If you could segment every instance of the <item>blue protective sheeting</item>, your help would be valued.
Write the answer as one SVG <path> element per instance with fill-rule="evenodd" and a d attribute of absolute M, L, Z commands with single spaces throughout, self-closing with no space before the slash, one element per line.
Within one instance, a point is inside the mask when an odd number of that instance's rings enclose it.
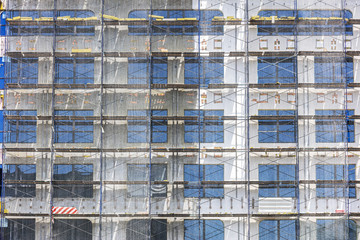
<path fill-rule="evenodd" d="M 5 62 L 3 57 L 1 57 L 0 60 L 0 89 L 2 90 L 4 89 L 5 75 Z"/>
<path fill-rule="evenodd" d="M 4 133 L 3 128 L 4 130 L 3 125 L 3 118 L 4 120 L 3 110 L 0 110 L 0 142 L 3 143 L 3 131 Z"/>
<path fill-rule="evenodd" d="M 4 12 L 1 13 L 0 26 L 1 24 L 0 29 L 0 36 L 5 36 L 6 34 L 6 13 Z"/>
<path fill-rule="evenodd" d="M 327 24 L 314 24 L 302 23 L 298 24 L 297 33 L 298 35 L 307 36 L 323 36 L 336 35 L 336 36 L 344 34 L 349 35 L 353 35 L 353 28 L 352 24 L 346 24 L 345 27 L 340 26 L 336 23 L 327 22 Z M 337 10 L 297 10 L 297 17 L 301 20 L 306 20 L 302 18 L 328 18 L 332 17 L 349 19 L 352 18 L 352 13 L 347 10 L 343 11 Z M 281 36 L 279 35 L 291 36 L 295 34 L 293 30 L 295 25 L 258 25 L 258 35 L 261 36 Z M 296 17 L 296 11 L 292 10 L 262 10 L 257 14 L 261 17 L 270 17 L 275 16 L 279 18 L 290 17 Z"/>
<path fill-rule="evenodd" d="M 0 89 L 3 90 L 4 88 L 4 83 L 5 71 L 5 67 L 4 58 L 0 58 Z M 3 115 L 3 111 L 4 110 L 0 110 L 0 141 L 2 144 L 3 140 L 3 131 L 4 133 L 3 126 L 3 119 L 4 119 Z M 2 104 L 1 102 L 0 104 Z M 2 107 L 0 108 L 2 109 Z"/>

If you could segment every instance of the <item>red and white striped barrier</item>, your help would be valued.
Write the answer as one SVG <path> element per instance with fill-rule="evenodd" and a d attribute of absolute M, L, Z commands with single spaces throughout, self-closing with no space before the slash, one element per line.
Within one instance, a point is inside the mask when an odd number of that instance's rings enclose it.
<path fill-rule="evenodd" d="M 76 208 L 74 207 L 52 207 L 52 213 L 55 214 L 77 214 L 78 212 Z"/>

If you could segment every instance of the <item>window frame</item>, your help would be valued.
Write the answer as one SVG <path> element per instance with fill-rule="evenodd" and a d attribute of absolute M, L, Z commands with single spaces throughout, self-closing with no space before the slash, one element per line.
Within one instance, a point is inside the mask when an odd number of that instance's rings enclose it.
<path fill-rule="evenodd" d="M 161 218 L 159 219 L 133 219 L 127 222 L 126 227 L 126 239 L 129 240 L 149 240 L 147 239 L 156 240 L 162 240 L 167 237 L 167 230 L 168 224 L 167 219 L 163 219 Z M 150 234 L 152 236 L 149 236 L 149 230 L 151 231 Z M 156 232 L 159 231 L 159 233 Z"/>
<path fill-rule="evenodd" d="M 4 167 L 3 175 L 5 180 L 21 181 L 23 180 L 36 181 L 36 165 L 34 164 L 6 164 Z M 20 198 L 35 198 L 36 196 L 36 185 L 33 183 L 15 183 L 11 184 L 5 183 L 5 193 L 5 197 Z M 30 173 L 35 176 L 28 178 L 30 177 L 23 176 L 23 174 L 20 169 L 20 167 L 28 167 L 27 171 L 28 170 L 34 170 L 34 172 Z M 11 167 L 15 167 L 14 171 L 13 176 L 9 172 Z"/>
<path fill-rule="evenodd" d="M 205 87 L 211 84 L 224 84 L 224 57 L 185 57 L 184 62 L 184 84 L 198 84 Z M 191 65 L 194 64 L 194 66 Z"/>
<path fill-rule="evenodd" d="M 224 110 L 220 110 L 212 109 L 214 110 L 192 109 L 184 109 L 184 116 L 195 117 L 201 118 L 194 120 L 185 120 L 184 125 L 184 143 L 224 143 L 225 135 L 225 126 L 223 117 L 224 115 Z M 212 126 L 220 126 L 218 131 L 216 127 L 214 131 Z M 212 112 L 217 113 L 210 115 L 206 115 L 206 113 L 210 113 Z M 211 119 L 211 117 L 218 117 L 218 119 Z M 205 119 L 206 117 L 210 117 L 210 119 Z M 210 125 L 210 129 L 206 127 Z"/>
<path fill-rule="evenodd" d="M 314 57 L 314 79 L 315 83 L 347 83 L 345 84 L 353 83 L 354 79 L 354 63 L 352 57 L 333 57 L 319 56 Z M 320 64 L 330 64 L 331 71 L 325 70 L 328 74 L 330 71 L 330 76 L 327 77 L 323 75 L 324 71 Z M 337 71 L 340 67 L 340 76 Z M 318 70 L 322 70 L 321 73 L 317 72 Z M 340 77 L 340 81 L 336 80 Z M 336 65 L 340 64 L 340 66 Z M 322 81 L 319 80 L 322 79 Z"/>
<path fill-rule="evenodd" d="M 145 180 L 139 180 L 140 181 L 144 181 L 149 182 L 149 175 L 148 175 L 151 168 L 151 177 L 152 178 L 154 178 L 155 172 L 153 172 L 154 168 L 153 169 L 154 165 L 156 166 L 160 166 L 165 167 L 165 179 L 161 180 L 157 180 L 156 178 L 152 180 L 151 180 L 151 186 L 155 187 L 155 191 L 152 187 L 151 190 L 151 198 L 163 198 L 167 197 L 167 185 L 165 184 L 153 184 L 152 182 L 157 181 L 167 181 L 168 179 L 168 166 L 167 164 L 157 163 L 152 163 L 150 169 L 150 164 L 136 164 L 130 163 L 132 164 L 127 164 L 127 180 L 131 182 L 136 182 L 137 180 L 132 180 L 132 177 L 136 174 L 131 174 L 130 172 L 130 168 L 128 167 L 134 166 L 143 167 L 142 169 L 145 169 L 145 174 L 144 172 Z M 149 183 L 147 184 L 129 184 L 128 182 L 127 189 L 127 196 L 130 198 L 134 198 L 138 197 L 140 198 L 144 198 L 149 196 Z M 137 193 L 133 194 L 135 192 L 129 190 L 129 188 L 136 187 L 136 192 L 140 190 L 142 194 Z M 161 192 L 159 194 L 159 188 L 161 188 Z M 137 168 L 138 172 L 140 169 L 138 168 Z"/>
<path fill-rule="evenodd" d="M 34 218 L 22 218 L 24 219 L 18 218 L 9 218 L 7 217 L 1 221 L 3 225 L 5 220 L 9 221 L 8 222 L 8 227 L 3 228 L 4 239 L 13 240 L 20 240 L 24 239 L 29 240 L 35 240 L 36 219 Z"/>
<path fill-rule="evenodd" d="M 319 198 L 356 198 L 356 187 L 355 183 L 350 183 L 346 186 L 345 184 L 339 183 L 316 183 L 316 197 Z M 356 174 L 355 170 L 356 168 L 356 164 L 350 164 L 346 165 L 342 164 L 316 164 L 316 180 L 324 180 L 326 181 L 337 180 L 339 174 L 337 173 L 338 167 L 342 167 L 343 177 L 348 176 L 348 181 L 356 181 Z M 321 167 L 334 167 L 332 177 L 332 179 L 319 179 L 319 173 Z M 351 173 L 351 169 L 350 168 L 354 169 L 353 175 L 349 173 L 345 174 L 345 167 L 348 167 L 347 171 Z M 332 194 L 325 190 L 328 189 L 334 190 Z M 321 194 L 320 189 L 324 192 Z M 338 180 L 344 180 L 343 178 Z M 347 192 L 348 196 L 345 196 Z M 321 171 L 325 171 L 324 169 Z"/>
<path fill-rule="evenodd" d="M 292 219 L 266 219 L 259 222 L 259 240 L 266 240 L 270 238 L 266 236 L 270 233 L 266 233 L 266 230 L 269 230 L 271 227 L 271 230 L 270 235 L 274 235 L 275 239 L 281 240 L 282 239 L 294 239 L 291 236 L 295 238 L 295 240 L 298 233 L 298 224 L 299 224 L 298 220 Z M 290 224 L 295 224 L 295 229 L 293 229 L 293 232 L 285 230 L 285 232 L 283 231 L 284 227 L 281 226 L 284 221 L 289 221 L 294 222 Z M 272 226 L 266 228 L 261 226 L 263 224 L 268 221 L 275 222 L 276 222 L 276 228 L 277 229 L 273 230 Z M 286 236 L 282 236 L 284 232 Z M 263 232 L 262 229 L 266 229 Z"/>
<path fill-rule="evenodd" d="M 84 118 L 93 116 L 93 110 L 68 110 L 58 109 L 54 111 L 55 117 L 60 116 L 68 116 L 70 119 L 63 120 L 55 119 L 54 121 L 55 137 L 54 142 L 57 143 L 93 143 L 94 139 L 94 121 L 90 120 L 82 119 L 84 120 L 73 119 L 70 117 L 84 117 Z M 71 130 L 64 131 L 66 130 L 60 131 L 63 126 L 71 126 Z M 65 134 L 66 134 L 67 138 L 71 133 L 71 137 L 70 141 L 65 138 L 60 136 Z M 86 128 L 90 125 L 92 129 L 86 131 L 80 129 L 82 128 Z M 77 112 L 81 113 L 82 112 L 87 115 L 77 115 Z M 75 140 L 78 138 L 78 134 L 82 140 Z M 70 115 L 66 115 L 66 112 L 73 113 Z M 60 139 L 65 140 L 60 142 Z M 57 115 L 60 113 L 62 115 Z"/>
<path fill-rule="evenodd" d="M 87 240 L 92 238 L 93 228 L 93 223 L 88 219 L 59 219 L 55 218 L 53 221 L 52 225 L 53 231 L 53 240 L 73 239 L 80 240 Z"/>
<path fill-rule="evenodd" d="M 94 70 L 95 62 L 94 58 L 93 58 L 68 57 L 70 58 L 55 58 L 55 76 L 54 83 L 57 84 L 93 84 L 94 82 Z M 72 76 L 66 77 L 62 77 L 59 75 L 65 72 L 70 73 L 72 72 Z M 81 69 L 90 70 L 85 73 L 79 73 L 78 68 L 79 64 Z M 70 68 L 65 67 L 61 64 L 72 65 L 72 70 L 70 66 Z M 91 74 L 88 78 L 87 74 L 89 73 Z M 93 65 L 89 67 L 84 67 L 89 65 Z M 79 77 L 79 75 L 81 76 L 83 77 Z M 82 65 L 87 64 L 84 66 Z"/>
<path fill-rule="evenodd" d="M 151 25 L 151 32 L 149 31 L 150 29 L 147 25 L 132 25 L 128 27 L 129 30 L 128 35 L 149 35 L 162 36 L 166 35 L 175 36 L 192 36 L 200 34 L 201 35 L 211 35 L 209 36 L 218 35 L 224 35 L 224 27 L 220 25 L 212 25 L 212 20 L 214 16 L 223 17 L 222 11 L 215 9 L 200 10 L 186 9 L 154 9 L 150 10 L 146 9 L 139 9 L 128 12 L 128 18 L 144 18 L 149 21 L 149 15 L 157 15 L 162 16 L 166 19 L 171 18 L 196 18 L 199 20 L 198 24 L 189 23 L 188 25 L 184 24 L 174 25 Z M 200 12 L 200 18 L 199 15 L 199 10 Z"/>
<path fill-rule="evenodd" d="M 36 25 L 25 26 L 23 25 L 7 25 L 8 30 L 10 36 L 48 36 L 52 35 L 54 30 L 53 25 L 46 26 Z M 79 25 L 56 25 L 56 30 L 67 29 L 71 31 L 60 32 L 56 31 L 56 36 L 95 36 L 95 25 L 85 25 L 87 26 Z M 54 12 L 51 10 L 6 10 L 5 13 L 7 18 L 11 18 L 19 16 L 24 17 L 30 17 L 34 18 L 45 17 L 54 17 L 53 14 Z M 56 17 L 66 16 L 70 16 L 71 18 L 78 17 L 94 17 L 95 15 L 94 11 L 80 9 L 76 10 L 72 9 L 73 10 L 56 10 Z M 84 16 L 79 15 L 78 16 L 79 12 L 85 12 Z M 79 29 L 89 29 L 89 32 L 82 31 Z"/>
<path fill-rule="evenodd" d="M 269 17 L 273 16 L 282 17 L 298 17 L 301 22 L 303 17 L 342 17 L 342 12 L 344 12 L 344 17 L 349 19 L 352 18 L 352 12 L 346 9 L 345 11 L 335 10 L 314 9 L 310 10 L 289 10 L 266 9 L 258 11 L 258 16 L 263 17 Z M 338 31 L 338 24 L 336 23 L 332 25 L 327 24 L 325 25 L 314 25 L 304 24 L 300 22 L 298 25 L 298 29 L 297 34 L 303 36 L 324 36 L 339 35 L 343 34 L 343 31 Z M 257 36 L 279 36 L 284 35 L 288 36 L 292 36 L 296 33 L 292 29 L 297 25 L 293 24 L 294 25 L 258 25 Z M 346 35 L 353 35 L 353 24 L 346 24 L 343 30 Z M 315 28 L 318 28 L 322 31 L 319 31 Z M 288 29 L 285 32 L 284 29 Z M 324 31 L 325 28 L 328 31 Z M 294 12 L 297 11 L 297 14 Z M 305 29 L 304 31 L 301 29 Z"/>
<path fill-rule="evenodd" d="M 258 167 L 259 181 L 263 182 L 265 184 L 263 185 L 259 184 L 259 189 L 258 191 L 259 197 L 268 198 L 289 198 L 295 198 L 298 190 L 295 182 L 296 176 L 296 165 L 294 164 L 259 164 Z M 276 180 L 266 180 L 262 179 L 263 174 L 260 173 L 267 170 L 271 170 L 273 169 L 269 169 L 261 170 L 262 166 L 266 167 L 267 166 L 271 166 L 276 167 Z M 280 179 L 281 173 L 284 174 L 288 175 L 293 178 L 294 184 L 283 184 L 280 182 L 285 181 L 293 181 L 291 180 L 284 180 Z M 280 166 L 289 167 L 287 168 L 292 167 L 294 168 L 294 175 L 292 176 L 289 175 L 289 171 L 280 171 Z M 268 189 L 276 189 L 276 193 L 274 197 L 271 192 L 265 191 Z M 282 193 L 283 188 L 284 189 L 291 189 L 291 191 L 289 192 Z M 274 181 L 278 183 L 265 183 L 268 182 L 274 182 Z"/>
<path fill-rule="evenodd" d="M 10 62 L 5 62 L 6 70 L 5 78 L 6 84 L 37 84 L 38 82 L 38 58 L 10 58 Z M 31 68 L 30 72 L 25 70 L 29 68 Z M 30 75 L 26 76 L 26 73 Z M 36 69 L 36 71 L 33 70 Z"/>
<path fill-rule="evenodd" d="M 6 125 L 7 130 L 6 135 L 7 135 L 6 139 L 6 143 L 36 143 L 37 141 L 37 120 L 35 119 L 21 119 L 21 117 L 18 119 L 10 119 L 6 118 L 6 116 L 17 116 L 32 117 L 37 116 L 37 110 L 7 110 L 6 112 L 5 110 Z M 23 130 L 24 126 L 33 126 L 28 129 L 24 129 Z M 24 136 L 28 135 L 26 139 L 21 141 L 21 137 L 22 139 L 24 134 Z M 15 134 L 15 140 L 12 140 L 14 135 L 12 134 Z"/>
<path fill-rule="evenodd" d="M 202 220 L 196 219 L 197 220 L 189 219 L 184 219 L 184 240 L 194 240 L 192 239 L 202 240 L 213 239 L 213 237 L 216 237 L 216 240 L 224 240 L 225 232 L 224 222 L 222 220 L 218 219 L 200 219 Z M 221 232 L 220 233 L 212 231 L 207 231 L 206 229 L 210 227 L 214 230 L 218 230 Z M 192 231 L 191 229 L 186 229 L 192 226 L 195 226 L 196 231 Z M 219 225 L 223 226 L 219 230 Z M 191 225 L 187 227 L 188 223 L 189 224 Z M 190 233 L 190 237 L 189 234 L 186 233 Z M 196 234 L 196 236 L 193 235 Z"/>
<path fill-rule="evenodd" d="M 224 181 L 225 168 L 223 164 L 184 164 L 184 181 L 189 183 L 184 183 L 184 198 L 224 198 L 225 195 L 224 184 L 204 184 L 198 183 L 204 181 L 219 181 L 211 178 L 222 178 L 221 182 Z M 222 176 L 214 176 L 210 178 L 212 179 L 207 179 L 208 176 L 206 168 L 211 166 L 217 167 L 221 168 L 222 172 L 221 171 Z M 198 167 L 198 171 L 191 171 L 193 176 L 190 176 L 187 173 L 186 168 L 191 166 L 194 167 Z M 213 189 L 217 192 L 210 192 L 210 196 L 208 191 Z M 191 182 L 192 177 L 196 179 Z M 200 174 L 200 176 L 197 175 Z"/>
<path fill-rule="evenodd" d="M 154 109 L 150 110 L 146 109 L 128 109 L 127 112 L 128 117 L 139 117 L 139 119 L 127 119 L 127 143 L 168 143 L 168 121 L 166 118 L 168 115 L 168 109 L 158 109 L 160 110 Z M 140 140 L 132 140 L 135 136 L 141 136 Z M 141 126 L 140 128 L 136 127 L 132 130 L 132 127 L 131 127 L 129 131 L 129 126 Z M 166 119 L 153 119 L 153 117 L 163 117 Z M 159 126 L 163 126 L 166 127 L 166 130 L 162 130 Z M 137 115 L 131 115 L 135 113 Z M 165 137 L 161 135 L 167 135 Z M 149 116 L 150 118 L 150 124 L 149 121 Z M 159 134 L 159 136 L 155 135 Z M 161 140 L 154 140 L 159 139 Z"/>
<path fill-rule="evenodd" d="M 297 58 L 295 57 L 277 57 L 273 56 L 275 57 L 258 57 L 257 65 L 258 83 L 261 84 L 273 84 L 284 83 L 286 84 L 291 83 L 295 83 L 296 81 L 296 74 Z M 290 68 L 278 66 L 283 63 L 293 64 L 292 65 L 292 71 L 288 70 Z M 293 77 L 281 77 L 282 73 L 282 71 L 290 73 L 292 73 Z M 271 68 L 272 68 L 275 67 L 275 72 L 266 70 L 266 69 Z M 266 64 L 266 66 L 260 68 L 260 64 Z M 261 73 L 266 74 L 268 74 L 268 78 L 265 74 L 263 77 Z M 266 81 L 266 79 L 274 79 L 270 81 Z M 289 81 L 285 80 L 289 78 Z M 275 73 L 275 76 L 272 75 Z"/>
<path fill-rule="evenodd" d="M 297 139 L 297 123 L 295 118 L 291 118 L 287 119 L 268 119 L 258 120 L 258 142 L 261 143 L 296 143 Z M 272 110 L 266 109 L 268 110 L 258 110 L 258 115 L 260 116 L 277 116 L 275 117 L 284 116 L 293 116 L 295 117 L 296 113 L 296 110 Z M 293 133 L 293 139 L 290 140 L 292 141 L 280 141 L 283 135 L 287 136 L 287 133 Z M 288 131 L 287 129 L 283 130 L 281 130 L 281 126 L 290 126 L 292 125 L 294 126 L 293 131 Z M 262 131 L 261 126 L 275 126 L 276 128 L 275 130 L 271 129 L 271 128 L 263 130 Z M 271 136 L 275 133 L 276 138 L 273 142 L 269 140 L 275 139 Z M 293 112 L 293 115 L 283 115 L 283 113 L 290 113 Z M 264 141 L 262 136 L 266 137 Z M 276 113 L 276 115 L 270 113 Z M 268 124 L 270 123 L 276 123 L 274 124 Z M 266 141 L 265 142 L 266 139 L 270 139 Z M 260 113 L 265 113 L 265 115 L 264 114 Z"/>
<path fill-rule="evenodd" d="M 149 80 L 151 80 L 151 84 L 168 84 L 168 61 L 167 57 L 152 57 L 150 58 L 133 57 L 128 59 L 127 78 L 127 83 L 136 85 L 139 84 L 149 84 Z M 141 72 L 140 76 L 136 76 Z M 145 76 L 142 75 L 145 74 Z"/>
<path fill-rule="evenodd" d="M 333 236 L 336 239 L 343 239 L 343 240 L 347 239 L 352 240 L 356 240 L 357 238 L 357 225 L 355 221 L 351 220 L 347 220 L 348 222 L 349 223 L 342 222 L 346 220 L 343 219 L 317 219 L 316 222 L 316 235 L 317 239 L 324 239 L 320 237 L 323 233 L 324 236 L 327 232 L 328 236 L 330 234 L 328 232 L 331 232 L 331 237 L 325 236 L 322 237 L 328 237 L 325 239 L 334 239 Z M 324 227 L 318 227 L 322 225 L 318 224 L 321 222 L 325 222 L 324 223 Z M 330 227 L 326 227 L 326 222 L 330 222 Z M 350 236 L 344 236 L 344 232 L 345 233 L 348 232 Z M 345 225 L 349 228 L 348 229 L 344 229 L 344 225 Z M 350 230 L 354 230 L 351 233 Z M 345 238 L 341 238 L 342 235 Z M 353 226 L 351 229 L 351 225 Z M 334 235 L 335 232 L 335 236 Z"/>
<path fill-rule="evenodd" d="M 94 175 L 94 169 L 93 164 L 54 164 L 53 168 L 53 179 L 54 183 L 53 190 L 53 198 L 93 198 L 93 184 L 73 184 L 73 182 L 82 182 L 87 181 L 92 182 Z M 66 180 L 67 176 L 64 177 L 66 178 L 61 180 L 62 176 L 56 176 L 61 174 L 56 173 L 60 170 L 56 168 L 60 168 L 66 166 L 71 166 L 71 170 L 70 174 L 72 179 L 67 179 Z M 76 179 L 78 174 L 76 170 L 78 167 L 88 169 L 93 171 L 84 172 L 87 174 L 90 174 L 88 178 L 90 178 L 85 180 L 81 179 Z M 69 181 L 69 184 L 57 184 L 56 181 L 64 182 Z M 80 189 L 83 191 L 79 193 Z"/>
<path fill-rule="evenodd" d="M 318 116 L 327 116 L 327 115 L 319 113 L 326 113 L 326 111 L 329 111 L 328 117 L 329 116 L 344 116 L 344 119 L 315 119 L 315 137 L 316 143 L 343 143 L 341 142 L 354 143 L 355 141 L 355 123 L 354 119 L 349 119 L 349 116 L 356 114 L 354 110 L 342 110 L 328 109 L 330 110 L 323 109 L 315 110 L 315 115 Z M 327 126 L 328 125 L 332 128 L 328 131 L 325 131 L 326 127 L 322 131 L 318 130 L 324 127 L 321 126 Z M 331 134 L 332 139 L 321 137 L 325 134 Z M 338 139 L 338 133 L 341 133 L 341 140 Z M 338 114 L 339 110 L 343 113 Z M 340 125 L 341 129 L 338 129 Z M 346 121 L 346 124 L 343 122 Z"/>

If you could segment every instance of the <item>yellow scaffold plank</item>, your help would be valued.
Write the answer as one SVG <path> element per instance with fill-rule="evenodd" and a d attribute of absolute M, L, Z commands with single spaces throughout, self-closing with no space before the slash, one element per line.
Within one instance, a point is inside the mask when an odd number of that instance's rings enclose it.
<path fill-rule="evenodd" d="M 163 16 L 153 15 L 149 15 L 150 18 L 160 19 L 164 19 L 164 17 Z"/>
<path fill-rule="evenodd" d="M 6 209 L 4 209 L 4 213 L 8 213 L 10 212 Z M 0 208 L 2 211 L 1 207 L 2 209 L 2 205 L 0 201 Z"/>
<path fill-rule="evenodd" d="M 5 20 L 9 21 L 31 21 L 33 20 L 32 17 L 24 17 L 16 16 L 18 17 L 8 18 Z"/>
<path fill-rule="evenodd" d="M 88 53 L 92 51 L 91 48 L 88 48 L 84 49 L 72 49 L 72 53 Z"/>
<path fill-rule="evenodd" d="M 212 19 L 215 21 L 225 21 L 225 18 L 224 17 L 216 16 Z"/>
<path fill-rule="evenodd" d="M 70 19 L 72 17 L 68 16 L 64 16 L 60 17 L 57 17 L 57 20 L 66 20 L 66 21 Z"/>
<path fill-rule="evenodd" d="M 38 21 L 53 21 L 53 18 L 51 17 L 39 17 L 41 18 L 36 18 L 33 20 Z"/>
<path fill-rule="evenodd" d="M 84 18 L 83 20 L 88 21 L 94 20 L 98 20 L 98 18 L 96 17 L 86 17 L 88 18 Z"/>
<path fill-rule="evenodd" d="M 114 16 L 104 14 L 104 15 L 101 16 L 105 19 L 106 19 L 118 21 L 122 20 L 121 19 Z"/>
<path fill-rule="evenodd" d="M 194 18 L 178 18 L 175 20 L 180 21 L 195 21 L 198 19 Z"/>

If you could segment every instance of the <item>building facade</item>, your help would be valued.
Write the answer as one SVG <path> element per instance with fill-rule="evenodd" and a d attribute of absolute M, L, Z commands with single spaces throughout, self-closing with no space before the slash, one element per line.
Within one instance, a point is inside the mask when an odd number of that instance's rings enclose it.
<path fill-rule="evenodd" d="M 278 0 L 146 0 L 78 0 L 9 0 L 4 2 L 0 28 L 3 53 L 0 70 L 3 86 L 3 121 L 1 215 L 1 239 L 79 239 L 174 240 L 357 239 L 360 224 L 359 179 L 359 98 L 360 76 L 356 73 L 359 66 L 360 3 L 355 0 Z"/>

